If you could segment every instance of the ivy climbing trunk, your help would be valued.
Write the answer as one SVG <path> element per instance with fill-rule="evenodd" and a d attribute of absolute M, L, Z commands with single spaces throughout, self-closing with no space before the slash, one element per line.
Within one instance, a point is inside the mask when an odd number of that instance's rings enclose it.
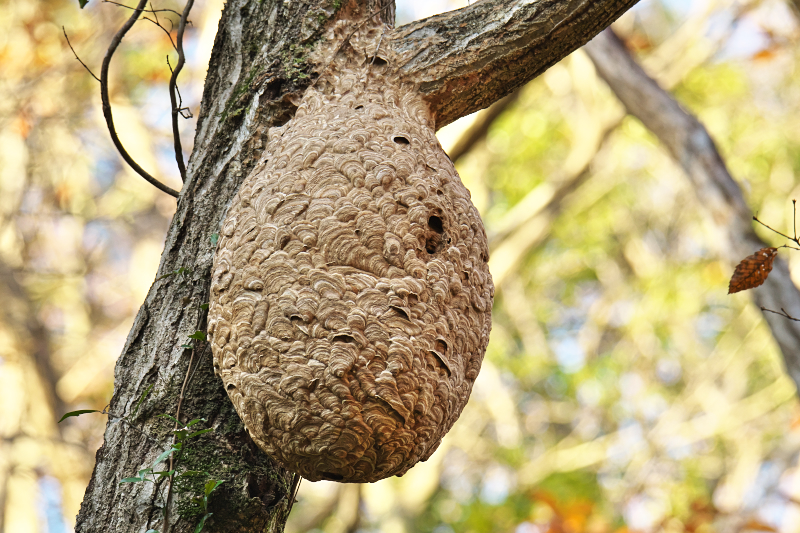
<path fill-rule="evenodd" d="M 180 402 L 180 420 L 205 419 L 191 429 L 213 428 L 211 432 L 186 441 L 179 458 L 169 506 L 170 532 L 194 531 L 204 514 L 212 513 L 203 531 L 282 531 L 290 509 L 292 474 L 276 466 L 249 438 L 212 367 L 211 351 L 204 338 L 212 261 L 219 227 L 239 186 L 261 157 L 269 128 L 285 124 L 294 115 L 295 103 L 326 65 L 313 64 L 311 52 L 328 37 L 328 32 L 339 19 L 354 27 L 370 16 L 378 17 L 387 27 L 384 43 L 404 58 L 401 66 L 409 82 L 416 84 L 439 127 L 493 103 L 539 74 L 597 34 L 638 0 L 535 0 L 479 1 L 466 8 L 392 30 L 395 8 L 392 0 L 227 0 L 210 61 L 194 148 L 155 281 L 137 316 L 115 370 L 115 384 L 103 446 L 97 452 L 96 465 L 77 519 L 76 532 L 144 532 L 151 528 L 164 533 L 162 509 L 167 501 L 168 475 L 151 482 L 119 483 L 145 468 L 168 470 L 168 460 L 154 466 L 154 461 L 172 446 L 174 422 L 160 414 L 174 416 Z M 207 508 L 203 505 L 203 488 L 209 480 L 224 481 L 211 493 Z"/>

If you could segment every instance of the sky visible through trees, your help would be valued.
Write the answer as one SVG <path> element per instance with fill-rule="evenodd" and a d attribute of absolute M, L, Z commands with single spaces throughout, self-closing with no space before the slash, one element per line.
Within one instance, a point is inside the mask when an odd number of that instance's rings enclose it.
<path fill-rule="evenodd" d="M 733 265 L 721 260 L 720 240 L 684 174 L 651 133 L 625 113 L 580 50 L 523 88 L 456 165 L 486 223 L 492 250 L 491 267 L 497 287 L 491 343 L 470 403 L 435 455 L 403 476 L 364 486 L 304 482 L 286 531 L 353 532 L 499 532 L 800 531 L 800 414 L 795 387 L 784 372 L 778 349 L 747 291 L 726 295 Z M 108 40 L 125 15 L 123 9 L 93 0 L 81 12 L 75 0 L 4 0 L 0 12 L 0 360 L 0 531 L 70 531 L 103 435 L 105 417 L 96 413 L 54 423 L 65 410 L 103 408 L 111 396 L 114 363 L 154 275 L 175 203 L 123 166 L 103 128 L 97 84 L 74 59 L 61 31 L 64 26 L 77 53 L 96 73 Z M 800 198 L 800 11 L 785 0 L 706 0 L 701 2 L 644 0 L 614 26 L 645 68 L 709 129 L 754 213 L 775 229 L 791 230 L 793 198 Z M 135 26 L 112 67 L 112 104 L 124 143 L 143 166 L 172 187 L 180 186 L 172 152 L 167 88 L 169 43 L 161 30 L 144 20 Z M 178 84 L 195 116 L 222 1 L 197 2 L 185 42 L 189 64 Z M 486 124 L 487 112 L 468 117 L 438 132 L 446 151 Z M 398 24 L 466 4 L 442 0 L 398 3 Z M 782 249 L 796 279 L 800 283 L 800 254 Z M 183 121 L 185 151 L 190 151 L 195 119 Z M 774 247 L 784 243 L 762 227 L 757 233 Z M 156 7 L 180 8 L 179 2 L 158 1 Z"/>

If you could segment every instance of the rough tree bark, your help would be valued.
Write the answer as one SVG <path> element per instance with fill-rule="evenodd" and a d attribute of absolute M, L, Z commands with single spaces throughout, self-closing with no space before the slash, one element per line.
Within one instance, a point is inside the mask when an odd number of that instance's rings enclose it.
<path fill-rule="evenodd" d="M 222 15 L 205 86 L 194 148 L 155 281 L 137 316 L 115 371 L 115 387 L 103 446 L 97 452 L 96 465 L 77 520 L 76 532 L 161 530 L 166 482 L 119 485 L 119 481 L 148 466 L 171 445 L 173 423 L 157 414 L 174 414 L 191 360 L 192 366 L 181 409 L 181 421 L 202 417 L 214 431 L 191 441 L 184 452 L 178 471 L 199 471 L 176 482 L 170 510 L 172 531 L 193 531 L 203 511 L 199 499 L 206 479 L 225 480 L 211 496 L 206 531 L 282 531 L 288 515 L 292 474 L 275 466 L 249 439 L 219 380 L 214 376 L 209 346 L 197 340 L 195 350 L 184 348 L 190 335 L 205 328 L 205 311 L 214 246 L 212 240 L 237 189 L 261 156 L 268 128 L 286 123 L 292 116 L 298 99 L 324 66 L 313 64 L 308 56 L 334 21 L 344 18 L 354 25 L 375 13 L 390 27 L 394 21 L 393 0 L 306 0 L 228 0 Z M 439 127 L 502 98 L 580 46 L 635 4 L 638 0 L 483 0 L 463 9 L 388 31 L 383 42 L 399 51 L 411 51 L 403 69 L 424 94 Z M 151 384 L 153 388 L 137 411 L 135 405 Z"/>

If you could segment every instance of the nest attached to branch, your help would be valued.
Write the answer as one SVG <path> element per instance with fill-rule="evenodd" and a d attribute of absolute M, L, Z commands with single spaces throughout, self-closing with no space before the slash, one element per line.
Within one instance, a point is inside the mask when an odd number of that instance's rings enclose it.
<path fill-rule="evenodd" d="M 482 362 L 489 337 L 494 289 L 488 267 L 488 245 L 482 221 L 454 167 L 435 137 L 430 111 L 413 86 L 394 70 L 392 52 L 377 52 L 383 27 L 366 27 L 344 38 L 341 29 L 330 48 L 327 72 L 304 95 L 294 118 L 283 127 L 272 129 L 261 161 L 242 185 L 223 224 L 213 267 L 209 323 L 215 368 L 252 439 L 281 465 L 312 481 L 323 479 L 350 482 L 370 482 L 407 472 L 416 462 L 429 458 L 465 407 Z"/>

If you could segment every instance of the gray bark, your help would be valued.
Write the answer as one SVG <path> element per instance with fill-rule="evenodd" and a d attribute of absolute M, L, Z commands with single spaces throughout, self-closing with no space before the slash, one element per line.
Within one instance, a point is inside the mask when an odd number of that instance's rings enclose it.
<path fill-rule="evenodd" d="M 585 39 L 595 35 L 635 4 L 639 0 L 516 0 L 494 1 L 486 0 L 474 3 L 471 7 L 436 16 L 398 28 L 393 40 L 394 50 L 412 52 L 403 70 L 420 82 L 420 89 L 431 105 L 438 129 L 461 117 L 487 107 L 534 78 L 584 44 Z"/>
<path fill-rule="evenodd" d="M 753 228 L 753 216 L 741 188 L 731 175 L 705 127 L 692 115 L 684 110 L 676 100 L 647 75 L 626 50 L 624 45 L 609 28 L 596 37 L 585 49 L 592 60 L 598 72 L 629 112 L 655 134 L 685 171 L 700 201 L 718 230 L 721 240 L 719 248 L 720 255 L 735 264 L 760 249 L 770 245 L 759 238 Z M 749 291 L 757 306 L 775 311 L 785 309 L 792 317 L 800 317 L 800 292 L 791 280 L 786 262 L 778 255 L 768 279 L 760 288 Z M 800 322 L 793 321 L 765 311 L 764 316 L 782 352 L 788 374 L 800 389 Z"/>
<path fill-rule="evenodd" d="M 173 531 L 193 531 L 202 512 L 196 499 L 206 478 L 226 481 L 211 495 L 209 511 L 214 512 L 204 531 L 282 531 L 289 512 L 291 474 L 278 467 L 251 442 L 212 368 L 210 348 L 198 341 L 194 351 L 181 347 L 195 331 L 205 329 L 205 312 L 213 254 L 212 235 L 218 232 L 231 199 L 262 153 L 268 128 L 286 123 L 294 115 L 294 102 L 317 75 L 308 53 L 319 43 L 327 26 L 337 19 L 359 20 L 387 5 L 384 0 L 352 0 L 340 7 L 341 1 L 227 0 L 209 66 L 193 152 L 188 165 L 187 176 L 167 238 L 156 280 L 137 316 L 115 370 L 115 385 L 104 444 L 97 452 L 96 465 L 77 520 L 76 532 L 163 530 L 161 514 L 166 484 L 118 484 L 147 466 L 171 445 L 173 422 L 156 416 L 163 413 L 174 415 L 190 360 L 194 361 L 181 410 L 181 421 L 203 417 L 214 431 L 190 442 L 179 464 L 179 471 L 192 470 L 202 474 L 176 482 L 170 512 Z M 387 43 L 399 49 L 416 51 L 404 66 L 410 79 L 419 83 L 441 125 L 491 104 L 587 41 L 638 0 L 568 1 L 540 0 L 496 2 L 485 0 L 465 9 L 409 25 L 386 35 Z M 131 415 L 138 400 L 150 384 L 154 387 L 135 415 Z M 393 3 L 379 14 L 390 26 L 393 19 Z"/>

